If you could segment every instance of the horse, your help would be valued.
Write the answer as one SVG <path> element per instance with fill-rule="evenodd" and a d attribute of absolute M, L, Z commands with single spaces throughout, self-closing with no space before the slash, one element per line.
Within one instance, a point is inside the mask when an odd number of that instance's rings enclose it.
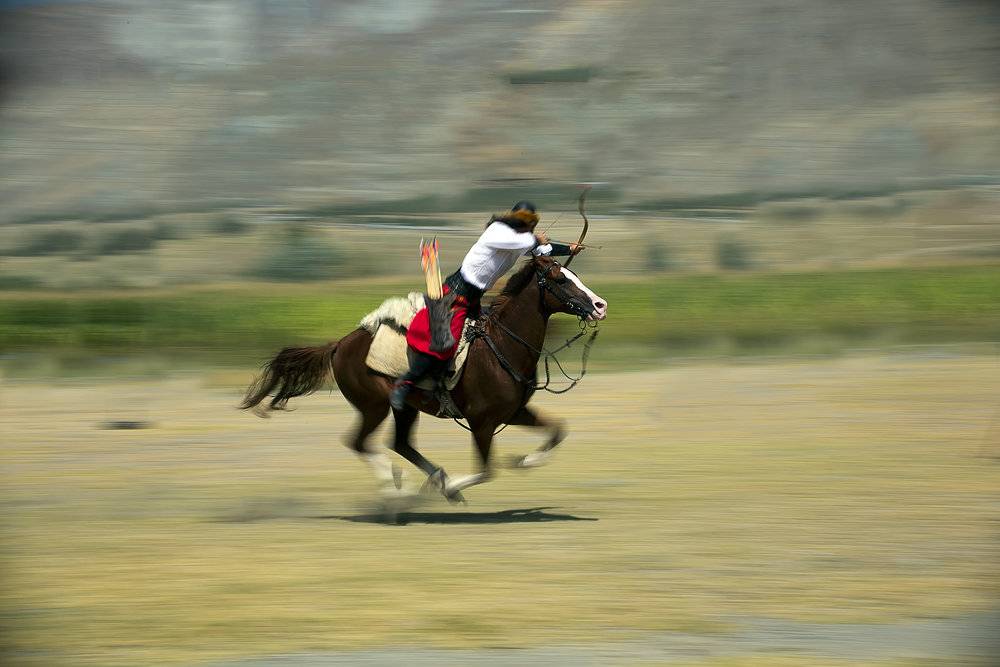
<path fill-rule="evenodd" d="M 543 464 L 567 435 L 563 421 L 543 417 L 527 405 L 536 387 L 535 377 L 549 319 L 556 312 L 574 315 L 587 322 L 605 319 L 608 303 L 588 288 L 573 272 L 550 257 L 542 256 L 526 261 L 487 308 L 477 325 L 480 334 L 472 338 L 460 380 L 450 394 L 454 406 L 466 417 L 478 457 L 478 472 L 454 479 L 420 453 L 409 440 L 420 412 L 438 416 L 441 406 L 432 394 L 412 391 L 403 410 L 391 409 L 388 398 L 394 379 L 367 368 L 366 359 L 374 336 L 363 327 L 323 346 L 285 348 L 263 366 L 263 373 L 250 385 L 240 408 L 261 410 L 260 404 L 271 395 L 267 410 L 284 410 L 289 399 L 317 391 L 331 375 L 343 395 L 360 414 L 360 421 L 346 444 L 370 466 L 385 493 L 400 488 L 399 472 L 384 453 L 368 449 L 367 440 L 392 411 L 395 426 L 392 449 L 428 476 L 423 488 L 442 493 L 450 502 L 464 502 L 463 489 L 489 481 L 494 473 L 490 452 L 496 429 L 504 424 L 546 429 L 549 438 L 538 450 L 517 460 L 516 467 L 529 468 Z"/>

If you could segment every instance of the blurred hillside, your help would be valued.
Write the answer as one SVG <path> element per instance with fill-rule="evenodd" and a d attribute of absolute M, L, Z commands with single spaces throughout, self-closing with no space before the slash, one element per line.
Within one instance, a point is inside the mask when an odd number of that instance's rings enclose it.
<path fill-rule="evenodd" d="M 401 209 L 488 211 L 506 204 L 511 192 L 526 192 L 551 208 L 572 196 L 550 183 L 608 182 L 603 195 L 618 211 L 756 204 L 774 199 L 848 197 L 1000 184 L 1000 5 L 986 1 L 924 0 L 843 1 L 797 0 L 682 2 L 573 0 L 436 2 L 432 0 L 214 0 L 117 1 L 69 3 L 12 2 L 1 4 L 3 73 L 1 222 L 150 217 L 159 214 L 261 206 L 323 215 L 347 206 L 392 202 Z"/>

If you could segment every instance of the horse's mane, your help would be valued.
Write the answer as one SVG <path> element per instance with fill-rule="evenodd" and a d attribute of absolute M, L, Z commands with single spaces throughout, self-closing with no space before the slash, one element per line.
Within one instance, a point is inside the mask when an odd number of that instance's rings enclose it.
<path fill-rule="evenodd" d="M 526 288 L 533 278 L 535 269 L 534 264 L 534 260 L 528 260 L 522 264 L 521 268 L 509 278 L 500 294 L 491 301 L 490 308 L 493 312 L 499 312 L 519 294 Z"/>

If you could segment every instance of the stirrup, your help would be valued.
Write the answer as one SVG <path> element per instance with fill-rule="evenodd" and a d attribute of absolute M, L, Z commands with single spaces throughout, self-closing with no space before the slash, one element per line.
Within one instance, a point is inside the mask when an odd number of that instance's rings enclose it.
<path fill-rule="evenodd" d="M 434 398 L 438 401 L 438 411 L 435 416 L 440 418 L 465 419 L 464 415 L 455 402 L 446 386 L 445 382 L 443 378 L 438 378 L 433 391 Z"/>

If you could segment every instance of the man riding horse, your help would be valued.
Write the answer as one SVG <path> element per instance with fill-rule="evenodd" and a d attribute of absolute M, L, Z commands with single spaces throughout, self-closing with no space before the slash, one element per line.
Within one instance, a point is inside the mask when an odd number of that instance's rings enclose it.
<path fill-rule="evenodd" d="M 424 309 L 410 325 L 407 337 L 414 362 L 400 380 L 369 365 L 368 357 L 377 333 L 362 325 L 340 339 L 319 346 L 285 347 L 263 367 L 263 371 L 249 387 L 241 406 L 265 417 L 268 411 L 285 409 L 289 399 L 313 393 L 333 378 L 343 397 L 357 409 L 360 418 L 347 443 L 372 470 L 382 489 L 391 494 L 401 489 L 401 479 L 385 453 L 369 446 L 369 438 L 391 412 L 395 426 L 390 448 L 427 475 L 427 485 L 453 502 L 462 500 L 462 490 L 492 479 L 491 447 L 498 427 L 513 424 L 547 431 L 549 437 L 537 451 L 513 459 L 513 467 L 530 468 L 544 464 L 567 434 L 561 420 L 543 417 L 527 404 L 536 390 L 546 388 L 549 382 L 537 383 L 536 370 L 542 355 L 554 360 L 554 353 L 543 349 L 549 317 L 557 313 L 573 315 L 583 323 L 602 321 L 607 315 L 608 302 L 589 289 L 567 265 L 580 250 L 589 225 L 584 210 L 585 188 L 578 204 L 584 225 L 579 240 L 571 244 L 550 243 L 544 234 L 534 232 L 539 216 L 530 202 L 518 202 L 509 213 L 493 217 L 459 269 L 446 279 L 441 298 L 426 299 L 431 306 L 443 306 L 446 336 L 432 335 L 442 323 Z M 434 396 L 406 403 L 415 380 L 438 368 L 455 353 L 455 344 L 467 316 L 478 315 L 481 296 L 523 256 L 530 257 L 507 282 L 485 317 L 481 317 L 467 347 L 467 359 L 448 393 L 453 406 L 465 417 L 478 455 L 479 471 L 453 479 L 419 452 L 410 436 L 421 412 L 441 417 L 441 402 Z M 563 266 L 551 258 L 553 254 L 570 256 Z M 583 334 L 583 330 L 559 349 L 564 349 Z M 588 337 L 587 350 L 597 330 Z"/>
<path fill-rule="evenodd" d="M 395 410 L 404 410 L 408 396 L 417 382 L 429 374 L 441 372 L 455 354 L 467 317 L 478 317 L 482 297 L 522 256 L 573 256 L 584 248 L 577 243 L 563 244 L 549 241 L 544 232 L 534 233 L 539 217 L 535 205 L 527 201 L 518 201 L 507 214 L 491 216 L 483 233 L 465 256 L 460 268 L 445 279 L 444 290 L 449 308 L 440 311 L 424 308 L 419 311 L 409 326 L 406 337 L 410 352 L 410 369 L 394 384 L 389 403 Z M 434 328 L 450 330 L 451 336 L 446 338 L 451 344 L 443 348 L 435 344 Z"/>

